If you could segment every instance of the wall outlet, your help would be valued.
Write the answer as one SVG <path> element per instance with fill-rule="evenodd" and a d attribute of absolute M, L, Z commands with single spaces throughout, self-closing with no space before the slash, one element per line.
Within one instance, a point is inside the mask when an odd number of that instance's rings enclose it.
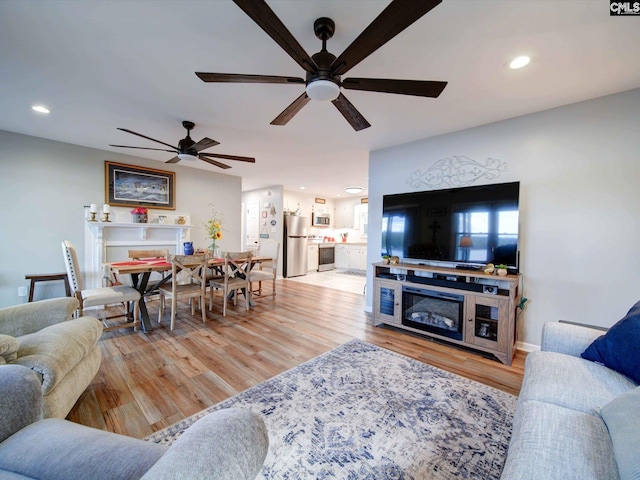
<path fill-rule="evenodd" d="M 25 286 L 22 286 L 18 287 L 18 295 L 19 297 L 23 297 L 27 296 L 27 287 Z"/>

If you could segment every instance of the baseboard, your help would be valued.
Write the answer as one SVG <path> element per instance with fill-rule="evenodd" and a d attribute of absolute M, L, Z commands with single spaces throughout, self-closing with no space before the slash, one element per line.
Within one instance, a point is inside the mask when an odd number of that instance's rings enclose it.
<path fill-rule="evenodd" d="M 517 343 L 516 341 L 516 348 L 517 350 L 521 350 L 527 352 L 539 351 L 541 346 L 528 343 L 518 341 Z"/>

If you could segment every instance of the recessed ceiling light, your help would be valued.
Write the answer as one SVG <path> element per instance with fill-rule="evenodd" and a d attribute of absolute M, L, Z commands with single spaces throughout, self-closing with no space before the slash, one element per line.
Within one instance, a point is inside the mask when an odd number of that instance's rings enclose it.
<path fill-rule="evenodd" d="M 519 56 L 515 58 L 508 64 L 508 65 L 510 69 L 519 69 L 524 67 L 529 64 L 531 60 L 530 57 L 526 56 Z"/>
<path fill-rule="evenodd" d="M 301 186 L 300 189 L 303 190 L 307 187 Z"/>
<path fill-rule="evenodd" d="M 50 110 L 44 106 L 42 105 L 36 105 L 32 106 L 32 110 L 33 110 L 40 113 L 49 114 L 50 112 Z"/>
<path fill-rule="evenodd" d="M 352 194 L 354 194 L 361 193 L 364 189 L 363 187 L 357 186 L 350 186 L 344 188 L 345 192 Z"/>

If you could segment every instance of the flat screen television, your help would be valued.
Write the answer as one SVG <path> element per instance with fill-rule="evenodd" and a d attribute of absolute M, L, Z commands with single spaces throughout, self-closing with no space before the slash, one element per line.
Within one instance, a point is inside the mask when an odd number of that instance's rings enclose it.
<path fill-rule="evenodd" d="M 518 271 L 519 182 L 507 183 L 387 195 L 383 196 L 382 237 L 382 255 L 397 256 L 405 260 L 427 261 L 434 265 L 451 263 L 462 266 L 479 266 L 489 263 L 504 264 L 513 270 Z"/>

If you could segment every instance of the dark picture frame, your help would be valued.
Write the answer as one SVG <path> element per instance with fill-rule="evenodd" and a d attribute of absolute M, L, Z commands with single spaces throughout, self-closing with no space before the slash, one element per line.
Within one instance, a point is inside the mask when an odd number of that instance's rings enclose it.
<path fill-rule="evenodd" d="M 105 161 L 105 202 L 112 206 L 140 206 L 157 209 L 175 210 L 175 172 L 166 171 L 150 168 Z"/>

